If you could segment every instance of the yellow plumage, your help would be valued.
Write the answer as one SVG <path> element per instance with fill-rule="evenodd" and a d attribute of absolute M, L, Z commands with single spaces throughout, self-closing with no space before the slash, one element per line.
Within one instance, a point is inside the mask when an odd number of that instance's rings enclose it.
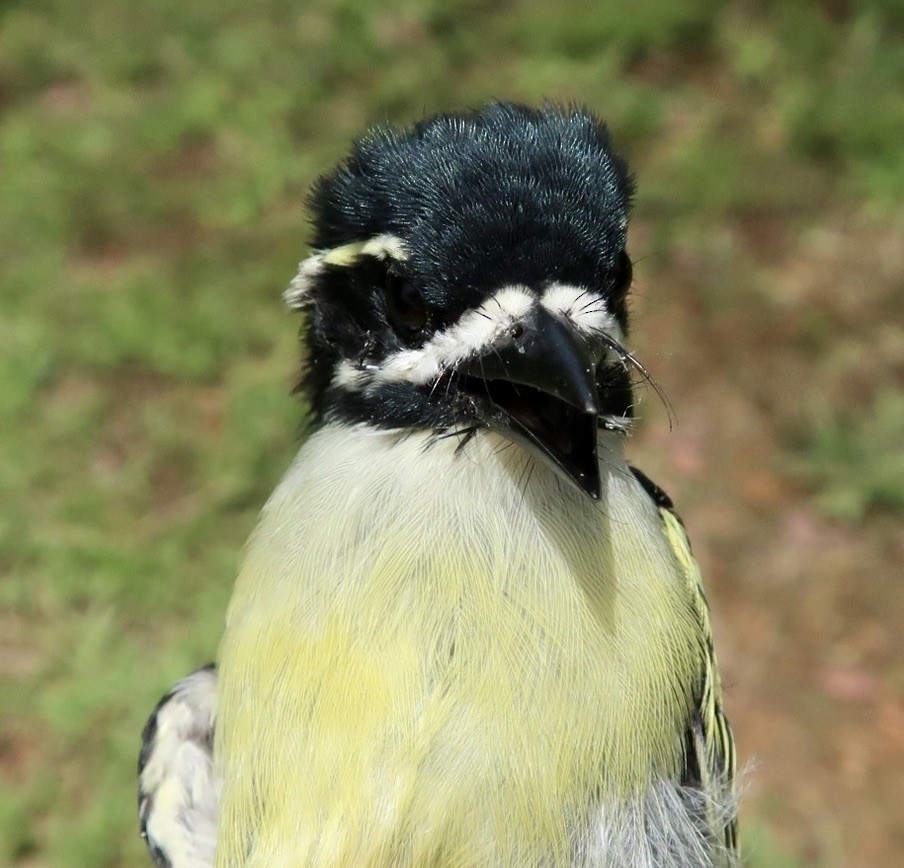
<path fill-rule="evenodd" d="M 216 752 L 223 781 L 217 866 L 415 865 L 465 866 L 567 864 L 592 825 L 591 812 L 610 811 L 645 792 L 654 776 L 677 779 L 692 699 L 688 691 L 708 665 L 700 626 L 706 610 L 685 544 L 680 542 L 622 459 L 619 439 L 601 434 L 603 497 L 595 503 L 516 447 L 489 433 L 478 433 L 459 454 L 455 438 L 429 444 L 426 436 L 327 425 L 311 437 L 264 510 L 237 583 L 220 652 L 220 692 Z"/>

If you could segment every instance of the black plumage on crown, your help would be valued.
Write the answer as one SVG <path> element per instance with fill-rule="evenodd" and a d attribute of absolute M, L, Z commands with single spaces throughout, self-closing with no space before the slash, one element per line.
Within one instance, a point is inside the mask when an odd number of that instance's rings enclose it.
<path fill-rule="evenodd" d="M 402 130 L 385 127 L 374 128 L 354 145 L 347 160 L 316 183 L 310 198 L 316 249 L 327 249 L 385 234 L 400 238 L 408 254 L 403 273 L 431 311 L 428 333 L 449 324 L 504 285 L 521 284 L 538 289 L 554 281 L 593 288 L 606 294 L 609 308 L 626 332 L 627 315 L 618 273 L 625 244 L 633 181 L 625 162 L 611 151 L 607 128 L 586 109 L 547 106 L 537 109 L 497 101 L 477 111 L 436 116 Z M 307 326 L 309 369 L 303 385 L 319 418 L 330 403 L 355 403 L 342 417 L 365 411 L 361 396 L 327 395 L 334 364 L 340 359 L 380 358 L 404 345 L 387 322 L 386 300 L 380 290 L 380 264 L 363 259 L 360 268 L 327 270 L 313 294 Z M 412 395 L 407 414 L 389 413 L 392 419 L 406 425 L 426 412 L 421 400 Z M 384 396 L 391 406 L 406 404 L 402 397 Z M 380 414 L 370 407 L 370 421 Z M 426 424 L 438 422 L 430 412 Z"/>
<path fill-rule="evenodd" d="M 404 239 L 412 255 L 413 274 L 431 300 L 461 307 L 480 303 L 483 293 L 505 284 L 522 283 L 531 286 L 551 280 L 602 287 L 625 242 L 627 215 L 633 184 L 625 162 L 611 152 L 607 128 L 585 110 L 547 107 L 537 110 L 506 103 L 494 103 L 477 112 L 442 115 L 417 123 L 411 130 L 376 128 L 356 143 L 346 163 L 317 182 L 311 200 L 315 226 L 315 247 L 327 248 L 389 232 Z"/>

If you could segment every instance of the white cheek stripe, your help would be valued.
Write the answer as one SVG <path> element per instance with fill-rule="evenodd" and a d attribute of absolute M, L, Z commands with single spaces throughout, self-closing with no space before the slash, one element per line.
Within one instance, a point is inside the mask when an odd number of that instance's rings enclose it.
<path fill-rule="evenodd" d="M 542 306 L 555 316 L 568 322 L 578 331 L 591 336 L 603 332 L 620 342 L 622 338 L 621 330 L 615 318 L 610 314 L 605 298 L 598 293 L 578 286 L 563 284 L 553 284 L 544 293 L 541 299 Z"/>
<path fill-rule="evenodd" d="M 355 390 L 392 382 L 405 382 L 423 385 L 433 383 L 445 372 L 467 360 L 488 351 L 518 319 L 524 317 L 538 304 L 588 337 L 605 333 L 619 342 L 623 337 L 617 322 L 608 312 L 604 297 L 576 286 L 556 284 L 546 290 L 539 302 L 535 294 L 521 286 L 504 287 L 483 302 L 479 308 L 465 313 L 457 323 L 437 333 L 421 348 L 400 351 L 390 355 L 379 365 L 366 365 L 362 368 L 347 359 L 337 364 L 332 382 L 334 386 Z"/>
<path fill-rule="evenodd" d="M 483 302 L 479 308 L 465 313 L 457 323 L 437 333 L 422 348 L 399 351 L 387 357 L 381 365 L 369 365 L 361 369 L 346 359 L 337 365 L 333 379 L 333 385 L 352 389 L 372 385 L 402 381 L 424 385 L 433 382 L 445 371 L 490 348 L 518 318 L 525 317 L 537 302 L 536 297 L 523 287 L 514 286 L 503 288 Z"/>
<path fill-rule="evenodd" d="M 388 258 L 403 261 L 409 257 L 400 238 L 389 234 L 381 234 L 365 241 L 354 242 L 335 248 L 315 252 L 301 262 L 296 275 L 283 295 L 284 302 L 290 309 L 297 310 L 304 308 L 310 297 L 312 289 L 317 279 L 325 270 L 326 266 L 349 267 L 362 255 L 368 255 L 383 260 Z"/>
<path fill-rule="evenodd" d="M 376 379 L 386 382 L 403 381 L 425 384 L 433 381 L 445 371 L 490 348 L 518 318 L 525 316 L 536 303 L 536 297 L 522 287 L 505 287 L 483 302 L 478 309 L 465 313 L 457 323 L 445 330 L 437 333 L 422 348 L 402 351 L 389 356 L 375 371 Z"/>
<path fill-rule="evenodd" d="M 323 253 L 314 253 L 300 263 L 296 275 L 291 282 L 288 288 L 283 294 L 283 301 L 290 310 L 303 310 L 310 295 L 310 291 L 317 278 L 324 272 Z"/>

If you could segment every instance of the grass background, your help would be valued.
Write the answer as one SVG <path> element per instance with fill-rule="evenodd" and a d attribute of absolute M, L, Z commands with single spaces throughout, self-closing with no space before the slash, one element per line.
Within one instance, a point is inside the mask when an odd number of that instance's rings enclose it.
<path fill-rule="evenodd" d="M 731 716 L 748 772 L 744 810 L 745 849 L 753 866 L 904 864 L 904 653 L 904 540 L 904 326 L 904 7 L 899 0 L 732 0 L 557 0 L 370 0 L 131 2 L 120 0 L 4 0 L 0 5 L 0 825 L 0 863 L 25 866 L 149 865 L 135 827 L 134 768 L 140 728 L 153 702 L 176 678 L 213 657 L 243 540 L 297 445 L 301 409 L 289 393 L 298 363 L 297 323 L 283 312 L 280 297 L 306 247 L 305 190 L 370 122 L 402 121 L 495 98 L 586 102 L 605 117 L 640 178 L 630 249 L 636 261 L 635 343 L 676 407 L 676 427 L 647 395 L 631 456 L 675 496 L 708 579 Z"/>

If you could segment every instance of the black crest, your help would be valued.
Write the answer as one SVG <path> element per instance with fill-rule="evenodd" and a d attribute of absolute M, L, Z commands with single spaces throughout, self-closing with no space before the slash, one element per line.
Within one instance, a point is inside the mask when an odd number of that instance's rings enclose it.
<path fill-rule="evenodd" d="M 611 152 L 607 128 L 586 110 L 546 107 L 536 110 L 508 103 L 494 103 L 476 112 L 442 115 L 422 121 L 409 130 L 375 128 L 356 143 L 346 163 L 317 183 L 311 199 L 315 226 L 315 247 L 327 248 L 389 232 L 403 239 L 411 254 L 412 275 L 433 305 L 461 309 L 480 302 L 484 293 L 505 284 L 520 283 L 535 286 L 552 280 L 606 288 L 625 243 L 628 212 L 633 184 L 625 162 Z"/>
<path fill-rule="evenodd" d="M 607 128 L 586 109 L 545 106 L 537 110 L 499 101 L 477 111 L 435 116 L 406 129 L 376 127 L 357 142 L 345 162 L 317 182 L 310 199 L 314 225 L 314 248 L 325 250 L 387 234 L 400 240 L 408 257 L 394 265 L 364 256 L 355 268 L 327 268 L 312 293 L 307 328 L 309 367 L 305 383 L 316 417 L 322 417 L 333 369 L 339 358 L 365 363 L 430 337 L 505 285 L 521 284 L 539 290 L 552 281 L 586 287 L 605 295 L 610 309 L 626 332 L 625 296 L 630 280 L 630 263 L 624 251 L 633 182 L 625 162 L 611 151 Z M 423 409 L 409 396 L 410 416 L 421 418 Z M 392 419 L 410 424 L 395 412 Z"/>

